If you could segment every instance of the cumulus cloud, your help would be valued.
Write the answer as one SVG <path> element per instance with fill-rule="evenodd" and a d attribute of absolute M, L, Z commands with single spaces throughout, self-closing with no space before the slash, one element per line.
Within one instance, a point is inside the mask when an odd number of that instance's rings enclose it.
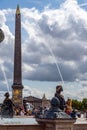
<path fill-rule="evenodd" d="M 83 63 L 84 59 L 84 57 L 86 57 L 87 53 L 87 42 L 86 44 L 87 39 L 86 34 L 87 36 L 87 12 L 81 8 L 78 4 L 76 0 L 67 0 L 66 2 L 61 5 L 59 9 L 55 9 L 45 8 L 43 12 L 39 12 L 36 8 L 30 9 L 23 9 L 22 12 L 28 12 L 24 14 L 26 15 L 21 14 L 23 15 L 22 23 L 23 27 L 27 33 L 28 35 L 28 39 L 30 40 L 24 41 L 28 44 L 23 44 L 23 61 L 25 61 L 25 65 L 29 63 L 29 65 L 32 69 L 25 77 L 29 79 L 35 80 L 47 80 L 54 81 L 58 80 L 57 78 L 58 76 L 60 81 L 61 80 L 56 68 L 56 64 L 58 64 L 62 75 L 63 75 L 64 80 L 69 81 L 75 81 L 77 77 L 78 79 L 80 74 L 84 75 L 83 74 L 80 69 Z M 37 66 L 33 67 L 33 65 L 34 64 Z M 85 64 L 86 62 L 86 58 L 85 59 Z M 25 55 L 25 51 L 27 52 Z"/>
<path fill-rule="evenodd" d="M 25 98 L 27 94 L 28 95 L 35 96 L 39 98 L 42 98 L 43 94 L 44 93 L 34 87 L 33 88 L 30 86 L 25 86 L 23 92 L 24 90 L 24 96 Z"/>

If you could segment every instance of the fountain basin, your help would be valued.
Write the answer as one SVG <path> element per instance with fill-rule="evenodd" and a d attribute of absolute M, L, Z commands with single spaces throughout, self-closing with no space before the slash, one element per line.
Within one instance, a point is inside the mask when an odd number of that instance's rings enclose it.
<path fill-rule="evenodd" d="M 43 130 L 43 126 L 38 124 L 35 119 L 36 118 L 32 118 L 24 116 L 25 117 L 18 117 L 10 118 L 6 118 L 0 119 L 0 130 Z"/>
<path fill-rule="evenodd" d="M 36 118 L 25 116 L 16 116 L 18 117 L 10 118 L 1 118 L 0 121 L 0 125 L 33 125 L 31 124 L 37 125 L 38 124 L 35 119 Z"/>
<path fill-rule="evenodd" d="M 27 116 L 16 116 L 18 117 L 10 118 L 5 118 L 1 119 L 0 117 L 0 130 L 46 130 L 44 125 L 43 124 L 43 123 L 38 124 L 35 118 Z M 83 130 L 81 129 L 87 130 L 87 120 L 84 118 L 80 118 L 82 119 L 77 119 L 75 123 L 74 122 L 74 126 L 73 130 L 78 130 L 76 129 L 81 130 Z M 64 128 L 66 127 L 64 127 L 63 130 L 66 130 Z"/>

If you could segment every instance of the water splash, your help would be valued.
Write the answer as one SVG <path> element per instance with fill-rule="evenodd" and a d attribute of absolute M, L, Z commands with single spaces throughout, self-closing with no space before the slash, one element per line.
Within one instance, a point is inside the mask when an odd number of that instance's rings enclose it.
<path fill-rule="evenodd" d="M 50 49 L 49 48 L 50 52 L 54 59 L 54 61 L 56 65 L 58 72 L 58 73 L 60 76 L 61 80 L 64 86 L 64 82 L 63 77 L 61 73 L 60 69 L 55 56 L 51 48 Z"/>
<path fill-rule="evenodd" d="M 61 73 L 60 69 L 55 56 L 51 48 L 47 43 L 46 45 L 44 41 L 44 45 L 47 47 L 51 54 L 53 58 L 56 65 L 58 74 L 59 74 L 63 85 L 64 85 L 64 82 L 63 77 Z"/>
<path fill-rule="evenodd" d="M 4 77 L 7 88 L 8 93 L 9 91 L 9 87 L 6 75 L 4 68 L 4 67 L 1 63 L 0 66 L 1 64 L 1 69 Z"/>

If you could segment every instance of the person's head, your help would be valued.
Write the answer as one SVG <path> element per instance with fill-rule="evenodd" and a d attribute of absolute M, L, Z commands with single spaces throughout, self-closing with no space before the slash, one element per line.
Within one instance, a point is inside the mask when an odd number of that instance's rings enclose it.
<path fill-rule="evenodd" d="M 7 92 L 3 95 L 7 98 L 10 96 L 8 92 Z"/>
<path fill-rule="evenodd" d="M 61 85 L 57 85 L 56 88 L 56 92 L 59 93 L 62 91 L 63 91 L 63 89 Z"/>

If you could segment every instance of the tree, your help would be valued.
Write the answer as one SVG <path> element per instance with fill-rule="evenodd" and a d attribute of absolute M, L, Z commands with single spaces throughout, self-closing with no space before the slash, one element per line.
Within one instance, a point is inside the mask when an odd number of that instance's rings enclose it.
<path fill-rule="evenodd" d="M 81 101 L 75 100 L 73 98 L 72 103 L 72 108 L 75 109 L 79 110 L 83 110 L 82 103 Z"/>
<path fill-rule="evenodd" d="M 82 101 L 82 105 L 84 110 L 86 110 L 87 108 L 87 98 L 84 98 Z"/>

